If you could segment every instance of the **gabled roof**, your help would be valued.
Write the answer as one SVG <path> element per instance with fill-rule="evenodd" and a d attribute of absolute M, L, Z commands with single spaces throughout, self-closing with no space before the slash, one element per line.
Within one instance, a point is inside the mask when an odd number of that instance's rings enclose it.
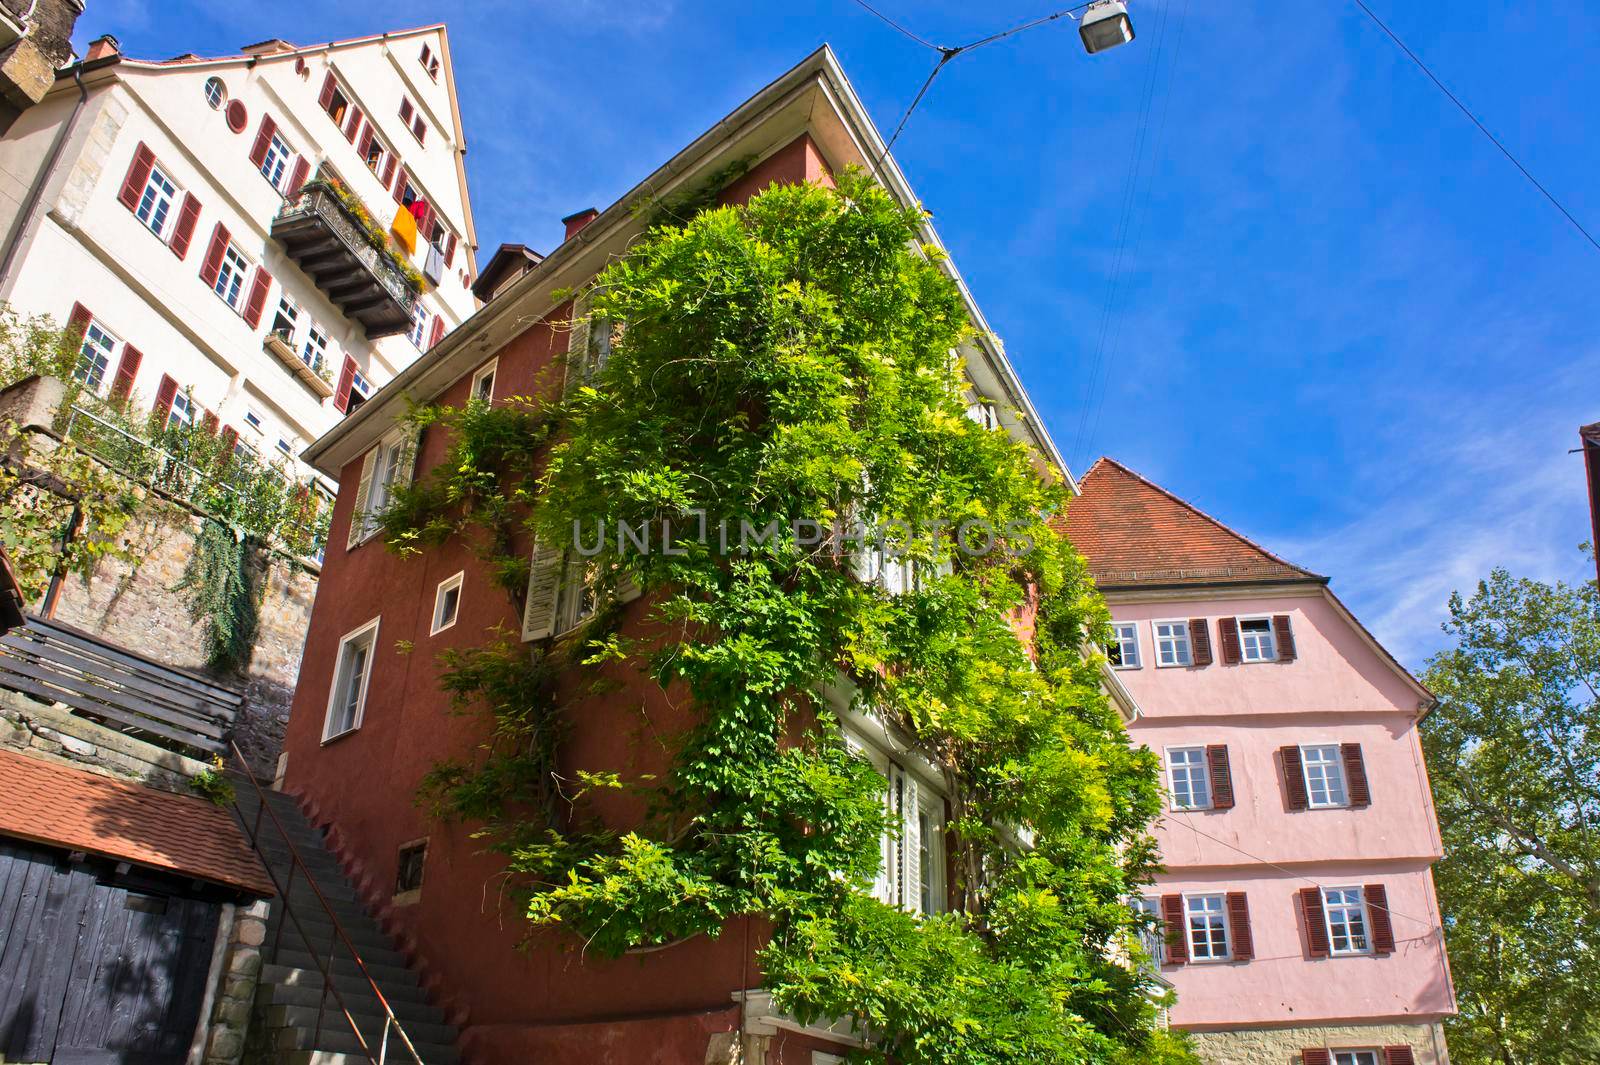
<path fill-rule="evenodd" d="M 231 814 L 208 801 L 131 784 L 10 751 L 0 750 L 0 834 L 73 851 L 81 851 L 231 888 L 260 898 L 274 894 L 268 877 Z"/>
<path fill-rule="evenodd" d="M 487 302 L 507 277 L 514 271 L 525 273 L 543 260 L 544 256 L 523 244 L 513 243 L 502 243 L 482 269 L 472 285 L 473 294 L 482 302 Z"/>
<path fill-rule="evenodd" d="M 1327 579 L 1284 560 L 1115 460 L 1101 457 L 1081 478 L 1080 491 L 1068 508 L 1064 530 L 1089 563 L 1092 575 L 1102 589 L 1119 587 L 1303 582 L 1325 583 Z"/>

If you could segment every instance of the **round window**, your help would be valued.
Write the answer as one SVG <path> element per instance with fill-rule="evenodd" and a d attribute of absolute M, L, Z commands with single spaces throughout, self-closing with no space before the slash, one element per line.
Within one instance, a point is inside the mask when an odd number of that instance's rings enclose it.
<path fill-rule="evenodd" d="M 226 111 L 226 119 L 231 130 L 236 133 L 244 132 L 248 119 L 246 107 L 240 100 L 229 101 Z"/>
<path fill-rule="evenodd" d="M 211 77 L 205 82 L 204 89 L 205 97 L 208 104 L 212 109 L 220 109 L 226 101 L 227 96 L 225 87 L 221 79 L 217 77 Z"/>

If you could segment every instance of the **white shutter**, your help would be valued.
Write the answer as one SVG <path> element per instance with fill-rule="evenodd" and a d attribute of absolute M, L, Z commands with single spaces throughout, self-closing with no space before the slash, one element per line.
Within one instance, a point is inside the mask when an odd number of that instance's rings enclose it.
<path fill-rule="evenodd" d="M 363 459 L 359 483 L 351 512 L 347 540 L 347 549 L 355 547 L 365 539 L 367 523 L 367 509 L 375 461 L 379 447 L 375 447 L 367 452 Z"/>
<path fill-rule="evenodd" d="M 616 585 L 616 594 L 620 602 L 627 603 L 639 598 L 643 590 L 630 574 L 624 570 L 618 573 Z"/>
<path fill-rule="evenodd" d="M 566 374 L 563 392 L 565 394 L 587 382 L 590 353 L 590 302 L 586 291 L 574 297 L 567 346 Z"/>
<path fill-rule="evenodd" d="M 560 550 L 545 548 L 535 541 L 532 552 L 521 639 L 525 642 L 549 637 L 553 633 L 558 594 L 563 572 L 563 556 Z"/>
<path fill-rule="evenodd" d="M 903 908 L 908 912 L 921 913 L 921 845 L 919 815 L 920 809 L 920 797 L 917 779 L 909 773 L 903 773 L 904 782 L 902 850 L 904 857 L 903 887 L 904 897 Z"/>

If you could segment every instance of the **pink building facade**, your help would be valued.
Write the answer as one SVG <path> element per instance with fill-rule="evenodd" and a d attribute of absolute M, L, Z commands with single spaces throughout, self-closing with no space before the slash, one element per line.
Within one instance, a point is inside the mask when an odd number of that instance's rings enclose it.
<path fill-rule="evenodd" d="M 1443 1065 L 1448 1061 L 1441 1021 L 1456 1009 L 1430 867 L 1443 853 L 1416 726 L 1433 696 L 1383 649 L 1329 590 L 1327 579 L 1283 561 L 1117 463 L 1103 458 L 1087 471 L 1069 517 L 1069 532 L 1088 560 L 1114 617 L 1111 666 L 1138 709 L 1130 734 L 1161 757 L 1168 809 L 1156 831 L 1165 868 L 1141 903 L 1161 921 L 1163 935 L 1152 946 L 1176 995 L 1171 1024 L 1192 1033 L 1208 1065 Z"/>

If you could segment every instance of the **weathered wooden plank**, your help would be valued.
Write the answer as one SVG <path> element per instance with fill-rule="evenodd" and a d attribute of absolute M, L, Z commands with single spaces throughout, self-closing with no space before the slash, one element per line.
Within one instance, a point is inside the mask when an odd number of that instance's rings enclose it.
<path fill-rule="evenodd" d="M 174 738 L 182 738 L 186 732 L 220 742 L 228 730 L 226 726 L 198 715 L 181 713 L 126 692 L 105 686 L 85 676 L 70 674 L 45 663 L 31 662 L 13 655 L 0 655 L 0 677 L 9 674 L 56 686 L 64 692 L 80 698 L 86 703 L 97 703 L 128 716 L 180 730 Z M 70 705 L 79 705 L 63 698 Z"/>
<path fill-rule="evenodd" d="M 175 683 L 202 692 L 218 700 L 238 705 L 243 703 L 243 695 L 196 672 L 180 667 L 167 665 L 131 651 L 106 643 L 91 634 L 57 622 L 30 617 L 26 629 L 43 633 L 50 639 L 57 639 L 124 665 L 131 669 L 147 671 L 153 675 L 170 679 Z"/>
<path fill-rule="evenodd" d="M 115 683 L 118 688 L 133 691 L 162 704 L 171 706 L 174 713 L 230 724 L 236 716 L 231 705 L 225 705 L 137 673 L 121 669 L 115 664 L 98 659 L 69 645 L 54 641 L 42 641 L 14 634 L 0 637 L 0 655 L 47 662 L 95 678 Z"/>
<path fill-rule="evenodd" d="M 125 727 L 150 733 L 176 743 L 211 753 L 226 754 L 226 745 L 197 731 L 170 726 L 158 720 L 110 706 L 78 692 L 42 683 L 22 675 L 10 668 L 17 663 L 15 659 L 0 657 L 0 686 L 67 705 L 92 717 L 98 717 Z"/>

